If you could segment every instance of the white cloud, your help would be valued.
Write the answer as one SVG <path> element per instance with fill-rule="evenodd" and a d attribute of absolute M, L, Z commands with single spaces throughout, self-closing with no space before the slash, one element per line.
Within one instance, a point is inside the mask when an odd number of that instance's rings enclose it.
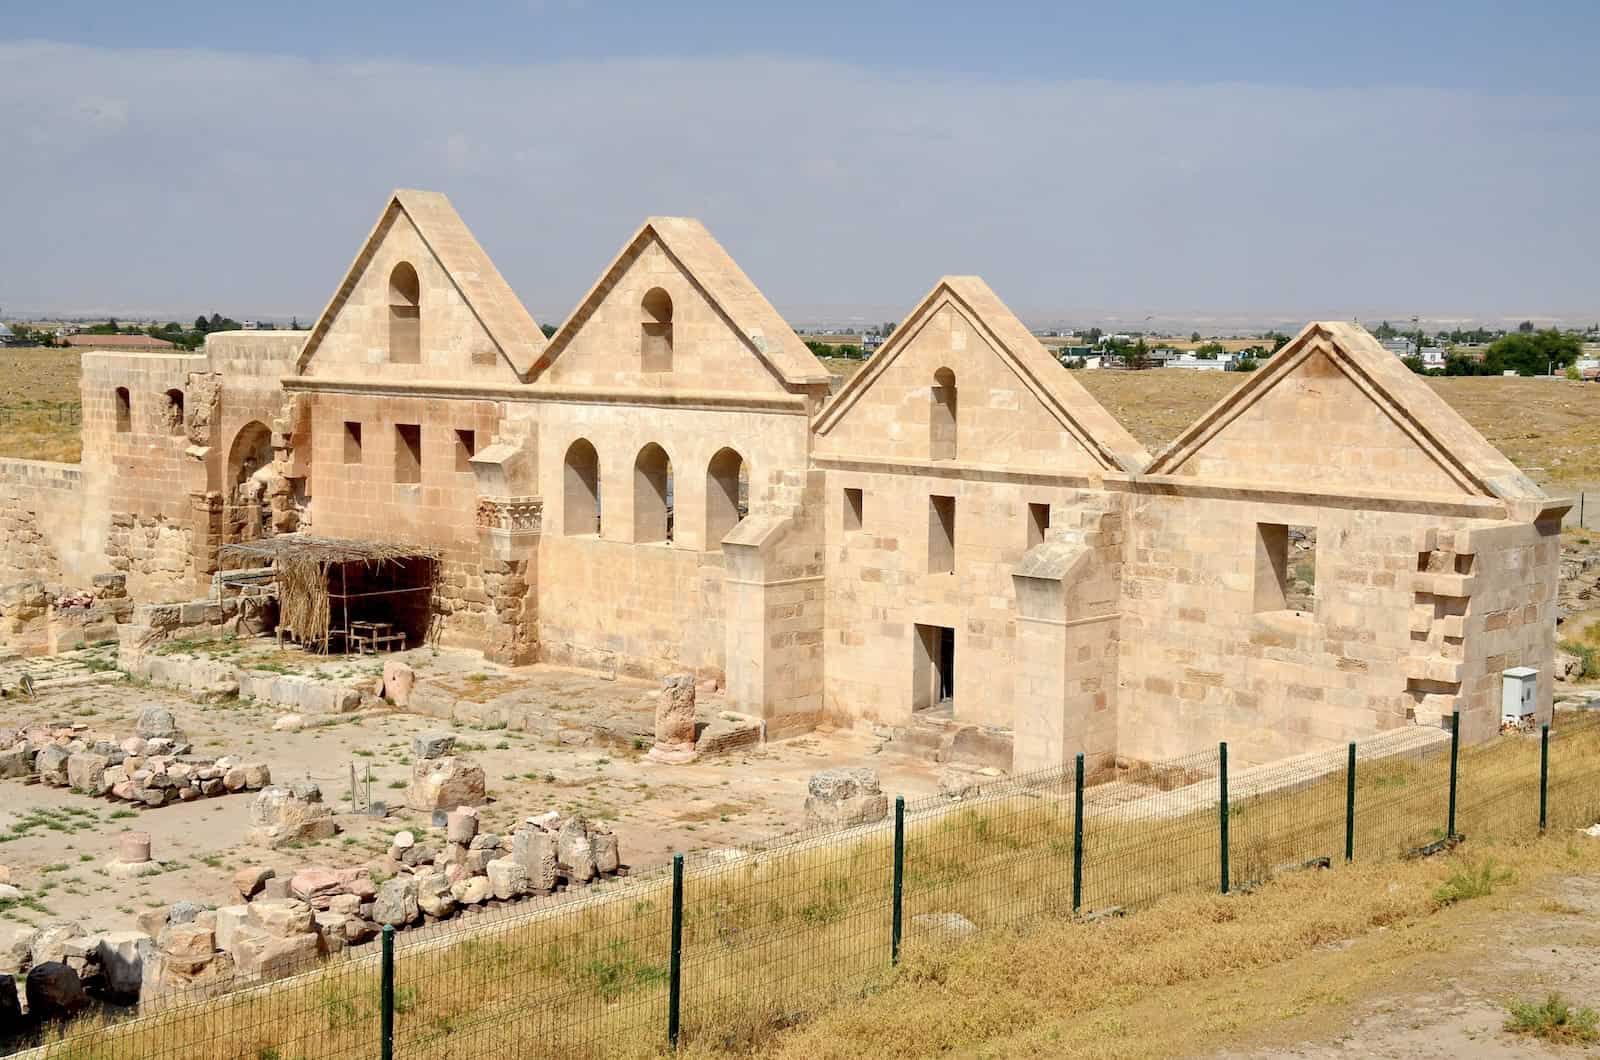
<path fill-rule="evenodd" d="M 200 52 L 134 52 L 27 43 L 0 45 L 0 122 L 24 148 L 0 166 L 0 209 L 10 250 L 0 255 L 0 305 L 217 308 L 236 313 L 311 312 L 324 301 L 392 186 L 430 187 L 448 193 L 513 285 L 542 320 L 563 314 L 640 220 L 652 212 L 700 215 L 780 307 L 861 302 L 906 307 L 942 272 L 980 272 L 1016 308 L 1275 309 L 1343 316 L 1367 310 L 1471 313 L 1588 311 L 1600 303 L 1593 264 L 1600 228 L 1589 187 L 1600 166 L 1600 109 L 1590 100 L 1484 96 L 1405 88 L 1299 89 L 1242 84 L 1198 85 L 932 77 L 786 59 L 618 60 L 472 69 L 383 62 L 331 62 Z"/>

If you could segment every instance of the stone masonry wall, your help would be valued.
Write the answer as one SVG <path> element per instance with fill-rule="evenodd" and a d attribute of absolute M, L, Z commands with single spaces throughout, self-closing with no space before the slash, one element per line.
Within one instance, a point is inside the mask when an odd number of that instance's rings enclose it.
<path fill-rule="evenodd" d="M 79 532 L 82 510 L 82 470 L 75 465 L 15 459 L 0 460 L 0 584 L 26 580 L 56 581 L 70 575 L 86 583 L 89 565 L 74 562 L 81 547 Z"/>

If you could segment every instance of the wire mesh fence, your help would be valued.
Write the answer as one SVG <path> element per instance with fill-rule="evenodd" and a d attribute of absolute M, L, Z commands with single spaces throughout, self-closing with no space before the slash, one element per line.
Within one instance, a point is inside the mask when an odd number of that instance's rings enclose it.
<path fill-rule="evenodd" d="M 961 793 L 903 801 L 880 823 L 791 834 L 738 851 L 702 854 L 586 889 L 384 937 L 385 954 L 373 947 L 324 963 L 279 961 L 274 982 L 216 979 L 166 993 L 135 1018 L 55 1032 L 41 1056 L 89 1058 L 429 1056 L 492 1053 L 608 1058 L 658 1055 L 683 1038 L 745 1048 L 794 1021 L 882 986 L 907 947 L 943 945 L 967 935 L 1019 926 L 1040 918 L 1128 914 L 1176 892 L 1243 892 L 1281 873 L 1351 860 L 1387 860 L 1440 850 L 1466 836 L 1507 839 L 1584 826 L 1600 818 L 1600 713 L 1563 713 L 1547 733 L 1520 733 L 1465 748 L 1447 731 L 1413 727 L 1331 751 L 1230 771 L 1225 748 L 1135 767 L 1106 760 L 983 783 Z"/>

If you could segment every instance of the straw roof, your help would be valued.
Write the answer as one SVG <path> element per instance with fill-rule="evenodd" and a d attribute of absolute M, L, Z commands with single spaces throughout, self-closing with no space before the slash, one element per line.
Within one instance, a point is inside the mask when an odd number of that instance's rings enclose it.
<path fill-rule="evenodd" d="M 292 533 L 223 545 L 220 551 L 221 558 L 259 561 L 295 559 L 326 564 L 357 562 L 381 562 L 412 558 L 439 558 L 438 550 L 425 546 L 328 538 Z"/>
<path fill-rule="evenodd" d="M 330 566 L 352 563 L 374 565 L 416 559 L 438 560 L 438 551 L 421 546 L 322 538 L 307 535 L 286 534 L 223 546 L 219 553 L 223 560 L 240 560 L 259 564 L 271 560 L 279 604 L 279 620 L 304 645 L 320 643 L 326 651 L 333 621 L 328 574 Z M 432 595 L 438 567 L 436 561 L 430 566 L 428 583 L 417 588 Z"/>

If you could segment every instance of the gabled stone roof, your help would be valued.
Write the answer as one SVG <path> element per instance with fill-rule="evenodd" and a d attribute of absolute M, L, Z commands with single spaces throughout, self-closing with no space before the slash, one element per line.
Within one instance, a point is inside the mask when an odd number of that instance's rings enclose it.
<path fill-rule="evenodd" d="M 1489 442 L 1423 380 L 1361 326 L 1344 322 L 1312 322 L 1245 382 L 1210 409 L 1159 453 L 1147 470 L 1152 475 L 1175 474 L 1215 436 L 1295 372 L 1306 357 L 1319 352 L 1326 355 L 1381 411 L 1466 492 L 1507 500 L 1544 500 L 1545 493 Z"/>
<path fill-rule="evenodd" d="M 826 385 L 829 374 L 750 279 L 698 219 L 682 217 L 651 217 L 641 226 L 585 296 L 551 340 L 535 370 L 540 374 L 557 358 L 610 291 L 629 264 L 650 241 L 654 239 L 760 359 L 784 383 L 797 386 Z"/>
<path fill-rule="evenodd" d="M 973 323 L 987 332 L 991 343 L 1045 408 L 1082 447 L 1107 470 L 1137 472 L 1149 461 L 1149 454 L 1133 435 L 1112 415 L 1041 344 L 981 278 L 974 276 L 947 276 L 942 278 L 863 367 L 854 375 L 818 416 L 814 426 L 818 434 L 826 434 L 876 381 L 916 335 L 919 323 L 948 300 L 963 310 Z"/>
<path fill-rule="evenodd" d="M 298 370 L 303 371 L 371 259 L 396 211 L 408 218 L 498 349 L 520 378 L 526 376 L 548 344 L 538 324 L 517 297 L 444 194 L 402 188 L 394 192 L 344 278 L 310 332 L 298 358 Z"/>

